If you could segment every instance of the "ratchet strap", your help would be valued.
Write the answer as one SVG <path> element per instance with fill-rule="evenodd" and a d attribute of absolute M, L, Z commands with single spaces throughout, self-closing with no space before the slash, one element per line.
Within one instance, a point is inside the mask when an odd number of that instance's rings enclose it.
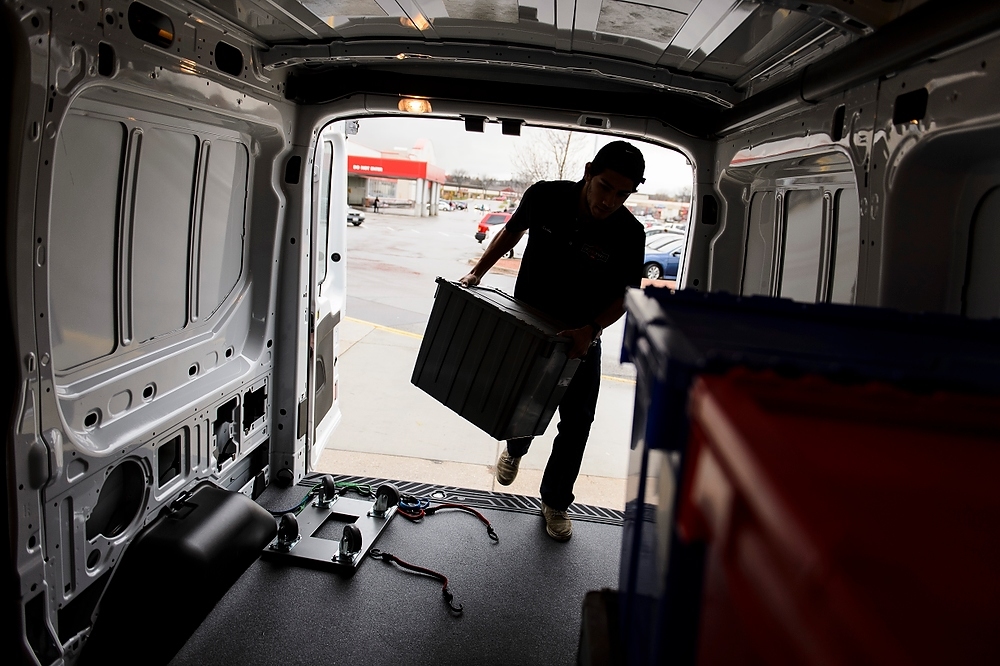
<path fill-rule="evenodd" d="M 390 553 L 382 551 L 376 548 L 372 548 L 368 553 L 372 558 L 380 560 L 390 565 L 394 563 L 404 569 L 433 578 L 442 582 L 442 595 L 451 613 L 457 616 L 462 614 L 463 610 L 463 606 L 453 602 L 454 596 L 449 590 L 448 583 L 448 578 L 444 575 L 427 568 L 422 567 L 405 562 L 396 556 Z"/>

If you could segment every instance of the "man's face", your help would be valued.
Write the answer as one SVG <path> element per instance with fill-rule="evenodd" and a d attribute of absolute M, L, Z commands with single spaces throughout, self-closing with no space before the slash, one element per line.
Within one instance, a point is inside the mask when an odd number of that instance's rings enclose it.
<path fill-rule="evenodd" d="M 585 177 L 585 186 L 584 190 L 585 202 L 589 213 L 595 220 L 602 220 L 607 218 L 620 208 L 634 189 L 634 184 L 632 180 L 611 169 L 606 169 L 595 175 L 590 175 L 590 166 L 588 162 Z"/>

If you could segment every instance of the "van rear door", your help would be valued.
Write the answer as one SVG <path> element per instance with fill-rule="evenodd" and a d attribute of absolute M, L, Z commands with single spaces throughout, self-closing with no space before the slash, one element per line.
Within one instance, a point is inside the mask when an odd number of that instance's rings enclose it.
<path fill-rule="evenodd" d="M 314 155 L 313 182 L 314 190 L 312 219 L 314 227 L 311 269 L 310 372 L 309 382 L 312 404 L 300 408 L 299 427 L 309 430 L 309 469 L 316 469 L 323 449 L 340 420 L 337 361 L 339 344 L 339 328 L 346 306 L 346 271 L 345 250 L 347 218 L 347 164 L 345 138 L 345 122 L 332 123 L 321 135 Z"/>

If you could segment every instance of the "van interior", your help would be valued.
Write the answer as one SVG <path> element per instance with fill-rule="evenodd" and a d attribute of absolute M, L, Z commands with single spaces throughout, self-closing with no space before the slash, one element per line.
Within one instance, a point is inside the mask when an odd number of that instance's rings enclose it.
<path fill-rule="evenodd" d="M 24 663 L 576 663 L 584 593 L 617 586 L 622 513 L 596 512 L 563 550 L 538 535 L 536 515 L 482 496 L 501 540 L 497 545 L 474 523 L 430 517 L 419 527 L 392 516 L 400 492 L 429 495 L 438 489 L 412 484 L 381 490 L 377 479 L 347 479 L 369 493 L 326 527 L 333 559 L 347 552 L 344 574 L 268 556 L 269 544 L 301 538 L 273 518 L 282 508 L 337 494 L 313 474 L 340 421 L 339 337 L 346 304 L 347 138 L 356 119 L 417 116 L 454 121 L 473 133 L 500 125 L 506 134 L 532 127 L 588 132 L 656 144 L 681 152 L 692 165 L 695 182 L 678 289 L 986 319 L 1000 317 L 1000 5 L 990 0 L 551 0 L 62 0 L 11 0 L 0 9 L 0 99 L 4 218 L 4 401 L 7 601 L 9 653 Z M 434 585 L 377 562 L 358 565 L 377 536 L 381 547 L 413 563 L 437 562 L 464 577 L 456 598 L 441 606 Z M 371 522 L 361 537 L 343 526 Z M 684 651 L 662 663 L 695 661 Z M 603 663 L 590 652 L 580 663 Z"/>

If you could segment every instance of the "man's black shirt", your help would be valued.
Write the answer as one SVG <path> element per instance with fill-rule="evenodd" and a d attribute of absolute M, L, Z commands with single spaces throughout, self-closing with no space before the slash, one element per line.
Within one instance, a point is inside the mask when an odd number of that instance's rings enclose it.
<path fill-rule="evenodd" d="M 579 215 L 580 195 L 585 182 L 545 181 L 531 186 L 525 193 L 519 206 L 506 225 L 512 234 L 528 230 L 528 239 L 515 287 L 514 297 L 534 307 L 570 328 L 586 326 L 624 294 L 627 286 L 640 286 L 644 256 L 644 228 L 628 210 L 621 207 L 605 220 L 584 219 Z"/>

